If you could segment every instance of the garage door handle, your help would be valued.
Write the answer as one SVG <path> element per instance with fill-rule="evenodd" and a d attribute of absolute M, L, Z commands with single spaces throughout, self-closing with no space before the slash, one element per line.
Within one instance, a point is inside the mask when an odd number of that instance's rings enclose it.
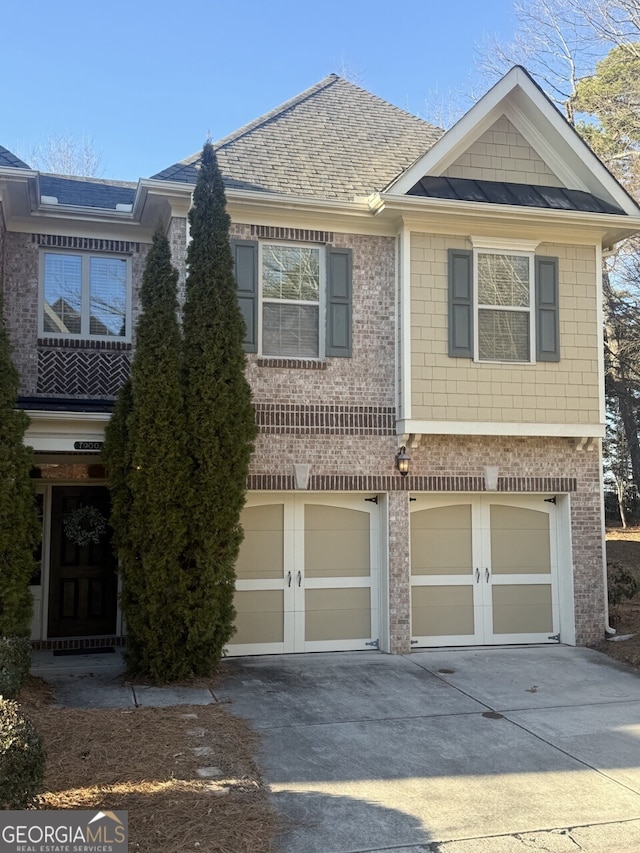
<path fill-rule="evenodd" d="M 489 569 L 487 568 L 485 568 L 485 580 L 488 584 L 489 581 L 490 575 Z"/>
<path fill-rule="evenodd" d="M 292 578 L 292 574 L 291 571 L 289 571 L 287 577 L 287 583 L 288 587 L 291 587 Z"/>
<path fill-rule="evenodd" d="M 480 580 L 480 571 L 478 567 L 476 567 L 476 582 L 477 584 Z"/>
<path fill-rule="evenodd" d="M 297 574 L 297 579 L 298 587 L 300 587 L 302 578 L 301 571 L 298 571 Z"/>

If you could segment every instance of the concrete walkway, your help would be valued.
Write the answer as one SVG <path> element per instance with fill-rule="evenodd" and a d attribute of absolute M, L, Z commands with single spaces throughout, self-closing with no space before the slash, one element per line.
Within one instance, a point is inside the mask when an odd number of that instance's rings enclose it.
<path fill-rule="evenodd" d="M 136 705 L 206 704 L 220 699 L 262 733 L 262 745 L 258 760 L 273 791 L 275 805 L 292 823 L 279 842 L 283 853 L 525 853 L 535 850 L 548 853 L 638 853 L 640 849 L 640 677 L 595 651 L 555 646 L 528 648 L 422 651 L 401 658 L 365 652 L 234 659 L 223 661 L 224 678 L 215 693 L 201 688 L 144 688 L 123 684 L 120 655 L 55 658 L 35 655 L 33 671 L 53 684 L 60 704 L 89 707 L 122 707 Z"/>
<path fill-rule="evenodd" d="M 86 708 L 119 708 L 153 706 L 164 707 L 187 704 L 194 705 L 207 705 L 218 700 L 211 690 L 204 688 L 179 687 L 155 687 L 131 684 L 123 680 L 125 666 L 121 650 L 111 654 L 97 654 L 57 656 L 51 651 L 33 652 L 31 673 L 46 680 L 54 690 L 57 703 L 65 707 Z"/>

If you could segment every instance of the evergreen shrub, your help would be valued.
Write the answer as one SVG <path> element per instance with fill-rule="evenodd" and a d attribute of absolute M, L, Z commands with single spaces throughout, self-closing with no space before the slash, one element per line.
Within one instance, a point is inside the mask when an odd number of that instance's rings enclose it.
<path fill-rule="evenodd" d="M 31 663 L 31 648 L 28 639 L 21 637 L 0 637 L 0 697 L 7 699 L 16 699 L 23 684 L 29 672 Z"/>
<path fill-rule="evenodd" d="M 14 701 L 0 698 L 0 808 L 9 809 L 23 809 L 35 806 L 38 800 L 38 794 L 42 787 L 44 774 L 45 754 L 42 739 L 28 718 L 23 715 L 19 705 Z"/>

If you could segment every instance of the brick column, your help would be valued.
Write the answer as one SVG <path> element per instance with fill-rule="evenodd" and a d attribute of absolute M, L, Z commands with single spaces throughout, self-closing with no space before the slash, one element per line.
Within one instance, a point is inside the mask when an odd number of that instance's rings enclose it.
<path fill-rule="evenodd" d="M 409 493 L 404 491 L 390 491 L 388 495 L 389 503 L 389 595 L 390 647 L 391 653 L 397 654 L 409 652 L 411 648 L 410 641 L 410 561 L 409 538 Z"/>

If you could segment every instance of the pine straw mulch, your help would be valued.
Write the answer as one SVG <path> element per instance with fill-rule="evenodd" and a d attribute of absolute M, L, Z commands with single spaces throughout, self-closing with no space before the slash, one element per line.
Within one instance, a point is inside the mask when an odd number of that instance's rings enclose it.
<path fill-rule="evenodd" d="M 181 853 L 192 850 L 207 853 L 266 853 L 274 849 L 273 837 L 282 826 L 268 801 L 268 792 L 253 759 L 257 738 L 244 721 L 235 718 L 219 705 L 86 710 L 55 707 L 51 691 L 42 680 L 30 677 L 20 695 L 21 706 L 43 737 L 47 754 L 44 791 L 39 809 L 128 810 L 130 850 L 140 853 Z M 213 766 L 221 772 L 214 780 L 202 780 L 196 775 L 196 768 Z M 210 746 L 211 754 L 198 756 L 192 749 Z"/>
<path fill-rule="evenodd" d="M 602 640 L 593 647 L 620 662 L 640 670 L 640 596 L 636 595 L 633 599 L 622 602 L 615 607 L 610 607 L 610 625 L 615 628 L 617 637 L 633 635 L 626 640 Z M 606 545 L 608 566 L 610 571 L 613 564 L 617 564 L 629 570 L 640 580 L 640 528 L 608 528 Z"/>

